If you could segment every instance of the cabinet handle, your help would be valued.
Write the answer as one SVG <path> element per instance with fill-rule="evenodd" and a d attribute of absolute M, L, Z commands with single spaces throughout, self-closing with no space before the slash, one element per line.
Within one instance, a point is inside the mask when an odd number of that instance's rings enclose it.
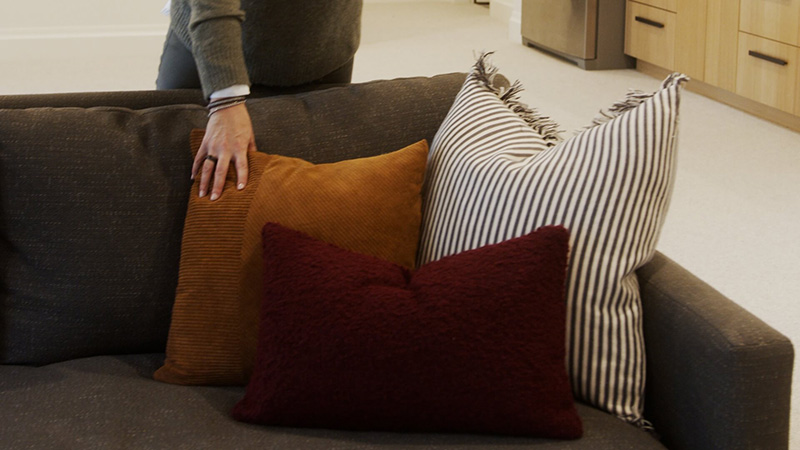
<path fill-rule="evenodd" d="M 784 60 L 760 53 L 756 51 L 750 50 L 749 55 L 766 61 L 774 63 L 779 65 L 784 66 L 788 65 L 788 61 Z"/>
<path fill-rule="evenodd" d="M 639 16 L 635 16 L 635 21 L 639 22 L 658 28 L 663 28 L 666 26 L 662 23 L 658 22 Z"/>

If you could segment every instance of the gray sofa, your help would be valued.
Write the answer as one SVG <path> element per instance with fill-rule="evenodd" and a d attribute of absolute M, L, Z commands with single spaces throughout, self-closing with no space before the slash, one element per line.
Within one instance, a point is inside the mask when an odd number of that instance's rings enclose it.
<path fill-rule="evenodd" d="M 195 448 L 356 449 L 391 448 L 740 449 L 787 448 L 793 348 L 789 340 L 660 253 L 638 273 L 642 292 L 647 355 L 646 416 L 656 431 L 644 431 L 587 405 L 577 404 L 584 426 L 584 437 L 574 442 L 486 435 L 416 434 L 280 428 L 243 424 L 230 419 L 230 410 L 243 394 L 243 387 L 178 387 L 153 381 L 152 374 L 162 364 L 178 270 L 182 227 L 190 185 L 189 130 L 205 126 L 206 116 L 199 91 L 152 91 L 0 97 L 0 283 L 0 448 Z M 424 138 L 431 140 L 465 78 L 463 73 L 433 77 L 380 81 L 308 92 L 252 99 L 249 104 L 260 150 L 303 158 L 316 164 L 389 152 Z"/>

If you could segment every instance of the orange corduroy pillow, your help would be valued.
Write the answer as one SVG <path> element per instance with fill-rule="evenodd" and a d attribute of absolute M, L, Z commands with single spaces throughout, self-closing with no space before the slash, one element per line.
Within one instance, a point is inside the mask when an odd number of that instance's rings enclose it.
<path fill-rule="evenodd" d="M 256 152 L 248 154 L 249 180 L 246 189 L 239 191 L 234 187 L 235 171 L 230 170 L 222 196 L 216 201 L 198 197 L 198 182 L 193 185 L 183 235 L 179 277 L 166 351 L 165 363 L 154 375 L 155 380 L 184 385 L 243 385 L 247 383 L 255 360 L 259 311 L 262 294 L 263 253 L 261 231 L 266 222 L 275 222 L 346 249 L 378 257 L 410 268 L 414 265 L 421 215 L 421 192 L 428 150 L 427 142 L 420 141 L 401 150 L 373 157 L 316 165 L 299 159 Z M 203 130 L 195 130 L 192 135 L 192 151 L 196 152 L 202 140 Z"/>

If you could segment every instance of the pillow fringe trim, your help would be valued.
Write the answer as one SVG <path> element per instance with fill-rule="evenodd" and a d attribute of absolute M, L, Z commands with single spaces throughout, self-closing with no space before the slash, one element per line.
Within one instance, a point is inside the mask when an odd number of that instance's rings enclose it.
<path fill-rule="evenodd" d="M 677 86 L 690 80 L 689 76 L 676 72 L 669 75 L 662 83 L 660 89 L 649 94 L 639 90 L 631 90 L 626 94 L 626 98 L 614 104 L 606 110 L 600 110 L 599 115 L 594 118 L 591 125 L 588 126 L 587 129 L 602 125 L 637 107 L 654 96 L 656 92 L 665 89 L 674 85 Z"/>
<path fill-rule="evenodd" d="M 495 95 L 508 107 L 536 132 L 540 134 L 548 146 L 554 146 L 562 141 L 560 125 L 549 117 L 542 115 L 535 109 L 520 101 L 520 95 L 524 89 L 521 82 L 517 79 L 510 87 L 506 88 L 495 85 L 494 79 L 499 69 L 489 62 L 488 58 L 494 52 L 484 52 L 478 58 L 473 68 L 471 75 L 489 91 Z"/>

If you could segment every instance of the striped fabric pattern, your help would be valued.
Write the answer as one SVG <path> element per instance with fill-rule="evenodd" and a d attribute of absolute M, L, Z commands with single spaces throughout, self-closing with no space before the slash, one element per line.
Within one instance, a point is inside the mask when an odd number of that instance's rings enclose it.
<path fill-rule="evenodd" d="M 639 290 L 635 272 L 653 256 L 670 198 L 674 175 L 680 84 L 688 79 L 677 73 L 669 77 L 655 94 L 630 93 L 625 101 L 613 106 L 594 125 L 560 144 L 552 135 L 545 137 L 533 129 L 545 119 L 526 123 L 521 116 L 537 114 L 528 110 L 521 114 L 520 106 L 493 87 L 482 57 L 467 79 L 450 112 L 433 141 L 426 180 L 422 230 L 418 263 L 423 264 L 452 254 L 517 237 L 546 225 L 564 225 L 570 232 L 571 253 L 567 285 L 567 325 L 568 367 L 575 397 L 642 426 L 645 361 Z"/>

